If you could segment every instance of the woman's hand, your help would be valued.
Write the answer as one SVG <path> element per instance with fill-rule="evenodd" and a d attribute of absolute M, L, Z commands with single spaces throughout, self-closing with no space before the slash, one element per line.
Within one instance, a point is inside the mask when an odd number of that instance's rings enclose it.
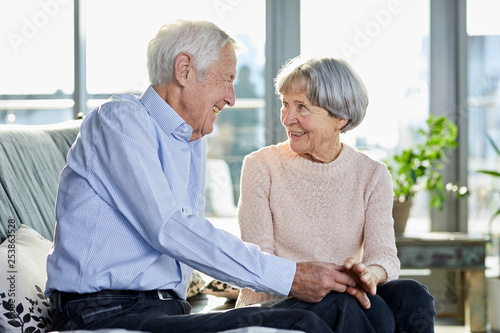
<path fill-rule="evenodd" d="M 370 309 L 371 305 L 370 301 L 365 291 L 360 286 L 356 285 L 355 287 L 349 287 L 346 289 L 346 293 L 356 298 L 359 303 L 366 309 Z"/>
<path fill-rule="evenodd" d="M 377 265 L 369 266 L 364 265 L 362 262 L 355 258 L 352 257 L 347 259 L 344 263 L 344 267 L 347 274 L 353 278 L 356 282 L 356 287 L 347 289 L 347 293 L 354 295 L 359 301 L 360 297 L 355 296 L 363 290 L 363 292 L 368 292 L 373 295 L 375 295 L 377 290 L 378 285 L 384 283 L 387 279 L 387 275 L 385 271 L 382 267 Z M 360 302 L 365 308 L 367 308 L 364 303 Z"/>

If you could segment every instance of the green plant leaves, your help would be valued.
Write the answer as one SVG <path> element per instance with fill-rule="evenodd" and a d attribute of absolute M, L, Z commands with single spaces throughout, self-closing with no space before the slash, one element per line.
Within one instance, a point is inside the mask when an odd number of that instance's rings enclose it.
<path fill-rule="evenodd" d="M 446 199 L 447 190 L 443 184 L 441 175 L 438 171 L 443 169 L 446 158 L 446 153 L 454 149 L 458 146 L 456 140 L 458 133 L 458 128 L 452 121 L 443 116 L 438 117 L 430 115 L 426 122 L 427 127 L 418 129 L 416 132 L 418 137 L 416 139 L 417 143 L 414 147 L 405 150 L 393 156 L 386 163 L 392 175 L 395 199 L 401 202 L 412 199 L 417 191 L 422 190 L 427 190 L 430 194 L 430 207 L 442 209 L 444 203 Z"/>

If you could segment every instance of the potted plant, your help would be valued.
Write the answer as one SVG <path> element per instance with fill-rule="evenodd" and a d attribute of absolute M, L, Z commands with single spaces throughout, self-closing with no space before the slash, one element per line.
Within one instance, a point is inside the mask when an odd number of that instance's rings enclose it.
<path fill-rule="evenodd" d="M 487 279 L 487 286 L 489 291 L 488 296 L 488 316 L 490 325 L 492 330 L 500 330 L 500 319 L 497 314 L 500 308 L 500 303 L 498 293 L 494 292 L 500 289 L 500 277 L 491 277 Z M 490 219 L 489 224 L 489 229 L 490 237 L 494 238 L 493 237 L 492 228 L 493 220 L 499 216 L 500 216 L 500 206 L 494 208 L 494 212 Z M 495 178 L 500 178 L 500 170 L 478 170 L 478 172 L 489 175 Z M 489 141 L 496 152 L 497 155 L 500 159 L 500 148 L 495 143 L 491 137 L 487 136 Z M 500 192 L 500 188 L 492 191 Z"/>
<path fill-rule="evenodd" d="M 392 176 L 394 195 L 395 193 L 393 212 L 396 234 L 402 234 L 404 230 L 414 196 L 418 191 L 427 190 L 430 195 L 430 207 L 441 209 L 446 199 L 446 192 L 455 192 L 459 197 L 467 195 L 467 188 L 458 186 L 450 183 L 445 186 L 442 181 L 442 176 L 438 171 L 443 169 L 446 153 L 457 147 L 456 139 L 459 128 L 447 117 L 430 115 L 426 122 L 426 127 L 417 130 L 416 145 L 404 150 L 385 161 Z"/>

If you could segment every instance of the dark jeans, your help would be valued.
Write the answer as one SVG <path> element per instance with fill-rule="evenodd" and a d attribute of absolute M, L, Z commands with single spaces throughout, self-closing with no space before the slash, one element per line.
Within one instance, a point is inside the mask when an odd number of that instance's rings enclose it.
<path fill-rule="evenodd" d="M 92 330 L 104 328 L 121 328 L 156 333 L 166 333 L 201 332 L 206 333 L 253 326 L 259 326 L 283 329 L 291 329 L 314 333 L 322 333 L 333 332 L 330 327 L 335 328 L 335 332 L 373 332 L 371 326 L 355 301 L 346 295 L 339 297 L 331 293 L 322 303 L 312 304 L 298 301 L 290 307 L 283 308 L 278 301 L 276 306 L 239 308 L 223 312 L 204 314 L 189 314 L 191 309 L 189 303 L 181 299 L 162 300 L 147 298 L 141 292 L 137 296 L 125 295 L 115 292 L 101 292 L 97 295 L 86 295 L 74 300 L 61 303 L 57 292 L 51 298 L 51 305 L 53 316 L 51 330 L 68 330 L 83 329 Z M 316 307 L 327 309 L 329 314 L 327 322 L 323 321 L 314 312 Z"/>
<path fill-rule="evenodd" d="M 401 279 L 388 282 L 378 288 L 377 293 L 385 302 L 394 314 L 396 326 L 396 332 L 401 333 L 434 333 L 434 321 L 436 317 L 434 299 L 429 293 L 427 287 L 414 280 L 408 279 Z"/>

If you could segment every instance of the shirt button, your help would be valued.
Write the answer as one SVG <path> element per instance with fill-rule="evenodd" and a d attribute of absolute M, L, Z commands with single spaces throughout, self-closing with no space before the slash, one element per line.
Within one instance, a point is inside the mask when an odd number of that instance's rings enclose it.
<path fill-rule="evenodd" d="M 189 132 L 188 131 L 188 127 L 183 127 L 182 131 L 185 133 Z"/>

